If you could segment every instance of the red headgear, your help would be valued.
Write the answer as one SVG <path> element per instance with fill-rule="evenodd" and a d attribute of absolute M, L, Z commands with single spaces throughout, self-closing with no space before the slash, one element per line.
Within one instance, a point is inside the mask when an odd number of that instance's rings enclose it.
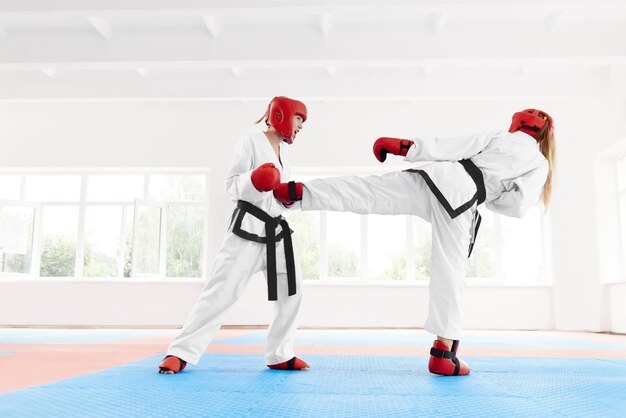
<path fill-rule="evenodd" d="M 540 140 L 539 136 L 539 132 L 543 129 L 546 124 L 548 124 L 548 129 L 552 132 L 554 128 L 552 118 L 543 111 L 535 109 L 527 109 L 520 112 L 516 112 L 513 116 L 511 125 L 509 129 L 511 133 L 520 130 L 530 135 L 538 141 Z"/>
<path fill-rule="evenodd" d="M 294 132 L 292 120 L 294 115 L 302 116 L 303 122 L 307 120 L 307 111 L 306 106 L 302 102 L 282 96 L 273 98 L 268 107 L 265 117 L 265 121 L 267 122 L 277 130 L 288 144 L 293 144 L 293 134 Z"/>

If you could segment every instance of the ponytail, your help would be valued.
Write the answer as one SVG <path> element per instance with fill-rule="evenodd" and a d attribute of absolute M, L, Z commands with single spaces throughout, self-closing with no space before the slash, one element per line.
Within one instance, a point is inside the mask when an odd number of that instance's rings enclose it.
<path fill-rule="evenodd" d="M 552 178 L 555 165 L 555 143 L 553 129 L 550 129 L 547 122 L 539 135 L 540 141 L 539 139 L 540 150 L 548 162 L 548 174 L 542 192 L 541 197 L 545 210 L 547 211 L 552 195 Z"/>
<path fill-rule="evenodd" d="M 260 123 L 266 118 L 267 114 L 266 113 L 260 117 L 255 123 L 255 124 L 259 124 Z"/>

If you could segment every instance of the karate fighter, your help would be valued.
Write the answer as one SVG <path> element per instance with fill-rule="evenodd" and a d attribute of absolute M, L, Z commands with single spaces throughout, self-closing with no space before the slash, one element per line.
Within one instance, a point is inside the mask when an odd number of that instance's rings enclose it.
<path fill-rule="evenodd" d="M 220 327 L 223 314 L 235 303 L 254 273 L 264 271 L 268 285 L 268 297 L 274 308 L 274 318 L 269 326 L 264 357 L 269 369 L 298 370 L 310 367 L 306 362 L 295 356 L 293 342 L 297 324 L 296 319 L 301 305 L 302 293 L 300 265 L 295 259 L 289 226 L 281 214 L 286 210 L 285 206 L 276 200 L 271 192 L 281 181 L 287 181 L 291 173 L 283 143 L 292 144 L 307 118 L 307 108 L 302 102 L 285 97 L 276 97 L 271 101 L 265 114 L 257 123 L 264 121 L 268 127 L 267 131 L 245 136 L 239 140 L 227 180 L 228 193 L 237 206 L 232 215 L 229 228 L 217 257 L 210 277 L 190 313 L 181 331 L 168 348 L 167 355 L 159 366 L 159 373 L 173 374 L 182 371 L 188 363 L 195 365 Z"/>
<path fill-rule="evenodd" d="M 498 131 L 451 138 L 415 138 L 411 140 L 383 137 L 375 141 L 373 151 L 379 161 L 384 162 L 388 153 L 403 156 L 407 162 L 417 163 L 411 170 L 364 177 L 351 176 L 312 180 L 304 184 L 291 182 L 279 185 L 274 191 L 274 195 L 287 206 L 301 200 L 301 210 L 320 210 L 343 211 L 365 214 L 416 215 L 432 224 L 432 245 L 429 313 L 424 329 L 437 336 L 430 353 L 429 372 L 441 375 L 466 375 L 470 373 L 468 365 L 456 356 L 462 329 L 463 294 L 467 262 L 477 234 L 481 219 L 476 207 L 484 202 L 487 208 L 499 214 L 520 218 L 541 199 L 546 209 L 550 198 L 554 148 L 553 119 L 545 113 L 534 108 L 514 113 L 509 131 Z"/>

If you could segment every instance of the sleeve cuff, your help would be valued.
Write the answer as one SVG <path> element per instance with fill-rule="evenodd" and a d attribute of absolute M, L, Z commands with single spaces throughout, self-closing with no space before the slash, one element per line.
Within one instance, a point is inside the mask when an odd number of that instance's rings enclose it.
<path fill-rule="evenodd" d="M 251 202 L 253 202 L 259 199 L 263 193 L 256 189 L 252 183 L 251 178 L 252 170 L 245 173 L 241 174 L 237 180 L 238 184 L 239 193 L 240 199 Z"/>

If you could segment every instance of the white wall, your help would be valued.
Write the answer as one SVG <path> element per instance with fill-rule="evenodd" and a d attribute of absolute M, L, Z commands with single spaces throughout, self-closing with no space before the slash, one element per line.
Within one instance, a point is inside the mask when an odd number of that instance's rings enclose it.
<path fill-rule="evenodd" d="M 598 151 L 625 134 L 623 115 L 610 100 L 599 98 L 524 100 L 437 100 L 407 101 L 377 100 L 305 100 L 310 110 L 309 120 L 290 152 L 293 165 L 303 167 L 349 166 L 379 166 L 371 154 L 371 142 L 378 136 L 452 135 L 507 127 L 512 112 L 530 106 L 543 108 L 555 117 L 558 136 L 558 168 L 550 217 L 552 224 L 553 289 L 540 286 L 523 288 L 473 287 L 468 288 L 467 319 L 468 327 L 581 330 L 602 331 L 610 326 L 611 307 L 603 303 L 604 288 L 600 280 L 593 170 L 586 165 Z M 237 137 L 256 128 L 251 124 L 265 111 L 265 101 L 155 101 L 96 102 L 29 102 L 0 104 L 0 167 L 211 167 L 210 254 L 214 256 L 223 234 L 229 207 L 224 189 L 224 177 Z M 42 282 L 1 282 L 0 325 L 67 323 L 78 320 L 84 324 L 181 324 L 201 284 L 172 284 L 87 282 L 71 283 L 46 280 Z M 396 326 L 421 325 L 427 300 L 425 289 L 411 284 L 406 292 L 394 287 L 337 287 L 309 284 L 301 324 L 311 326 Z M 263 289 L 256 289 L 258 294 L 249 294 L 227 317 L 229 324 L 258 323 L 256 312 L 268 312 Z M 621 289 L 610 295 L 620 301 Z M 400 167 L 398 161 L 389 167 Z"/>

